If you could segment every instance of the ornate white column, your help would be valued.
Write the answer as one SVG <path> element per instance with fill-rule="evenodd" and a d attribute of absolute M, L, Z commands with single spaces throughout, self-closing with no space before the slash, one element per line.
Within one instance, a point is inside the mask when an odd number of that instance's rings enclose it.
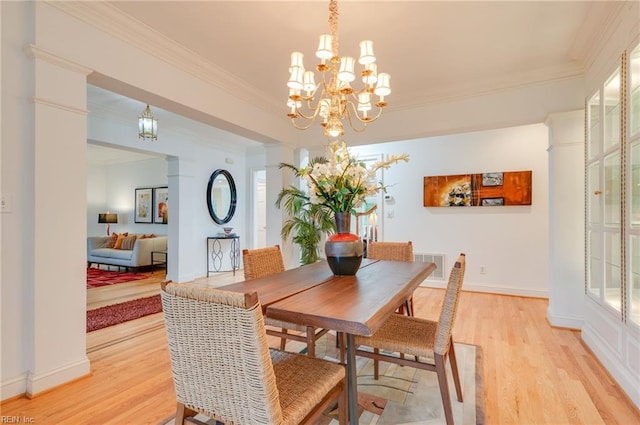
<path fill-rule="evenodd" d="M 31 257 L 33 269 L 32 302 L 28 309 L 32 323 L 30 338 L 33 344 L 27 346 L 30 362 L 26 385 L 27 394 L 36 394 L 89 373 L 90 367 L 86 352 L 86 174 L 86 130 L 87 122 L 86 97 L 86 77 L 91 70 L 66 60 L 31 44 L 26 51 L 33 59 L 33 82 L 32 111 L 34 138 L 22 143 L 33 143 L 33 235 L 33 251 Z"/>
<path fill-rule="evenodd" d="M 549 305 L 546 317 L 553 326 L 581 329 L 584 318 L 584 255 L 585 251 L 584 240 L 585 219 L 584 204 L 584 109 L 550 115 L 545 122 L 549 129 L 549 246 Z"/>
<path fill-rule="evenodd" d="M 206 235 L 194 228 L 192 212 L 203 207 L 204 201 L 204 193 L 195 193 L 194 175 L 191 170 L 195 169 L 193 160 L 174 157 L 167 158 L 168 166 L 168 177 L 170 214 L 168 224 L 168 251 L 167 278 L 175 282 L 188 282 L 199 276 L 194 271 L 202 269 L 201 264 L 206 261 L 205 248 Z"/>
<path fill-rule="evenodd" d="M 297 156 L 293 148 L 281 144 L 281 145 L 266 146 L 266 192 L 267 229 L 266 240 L 267 246 L 271 246 L 280 244 L 286 268 L 298 267 L 299 262 L 294 245 L 289 241 L 282 240 L 280 235 L 283 224 L 288 217 L 284 211 L 275 207 L 275 203 L 280 192 L 284 188 L 290 186 L 293 182 L 293 174 L 288 170 L 283 170 L 279 168 L 279 163 L 288 163 L 296 165 L 298 164 Z"/>

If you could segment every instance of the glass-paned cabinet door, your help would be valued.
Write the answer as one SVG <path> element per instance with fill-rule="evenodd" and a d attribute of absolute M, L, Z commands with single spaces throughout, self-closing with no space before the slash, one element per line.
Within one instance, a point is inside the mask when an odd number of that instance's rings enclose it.
<path fill-rule="evenodd" d="M 629 56 L 629 92 L 630 133 L 631 137 L 640 134 L 640 44 L 632 52 Z"/>
<path fill-rule="evenodd" d="M 587 280 L 588 291 L 597 298 L 600 298 L 600 294 L 603 280 L 602 267 L 603 262 L 601 250 L 601 232 L 597 231 L 588 231 L 587 247 L 589 266 L 587 272 L 588 273 Z"/>
<path fill-rule="evenodd" d="M 589 165 L 587 169 L 587 222 L 589 226 L 598 226 L 601 222 L 600 209 L 601 209 L 600 205 L 602 197 L 602 192 L 600 182 L 599 162 L 596 162 Z"/>
<path fill-rule="evenodd" d="M 604 87 L 603 103 L 604 107 L 604 137 L 603 139 L 605 151 L 614 146 L 619 144 L 621 135 L 620 128 L 621 117 L 620 74 L 619 68 L 610 78 L 607 82 Z"/>
<path fill-rule="evenodd" d="M 628 254 L 629 270 L 627 277 L 627 321 L 640 325 L 640 45 L 637 45 L 628 56 L 628 93 L 627 112 L 629 155 L 628 189 L 629 195 L 629 221 L 630 229 Z"/>
<path fill-rule="evenodd" d="M 605 189 L 604 194 L 604 222 L 605 226 L 616 226 L 620 224 L 621 214 L 621 175 L 620 152 L 617 150 L 611 154 L 606 156 L 604 162 L 604 185 Z"/>
<path fill-rule="evenodd" d="M 617 310 L 621 309 L 622 282 L 621 241 L 621 231 L 620 227 L 621 217 L 621 162 L 619 150 L 615 150 L 612 154 L 606 156 L 604 160 L 604 208 L 604 224 L 605 228 L 604 239 L 604 296 L 606 303 Z"/>
<path fill-rule="evenodd" d="M 589 142 L 587 146 L 588 148 L 588 159 L 592 159 L 601 154 L 601 142 L 600 119 L 600 95 L 598 91 L 589 101 L 587 113 L 588 113 L 588 120 Z"/>
<path fill-rule="evenodd" d="M 630 260 L 631 272 L 628 281 L 628 285 L 630 285 L 629 297 L 630 303 L 629 314 L 628 319 L 636 324 L 640 324 L 640 235 L 634 235 L 636 234 L 630 236 Z"/>
<path fill-rule="evenodd" d="M 629 223 L 632 229 L 640 230 L 640 139 L 631 144 L 629 157 L 630 157 L 629 171 L 630 175 L 630 182 L 627 186 L 630 193 L 630 214 Z"/>
<path fill-rule="evenodd" d="M 605 232 L 604 244 L 605 254 L 605 288 L 604 297 L 607 304 L 619 311 L 621 310 L 622 298 L 622 285 L 621 254 L 621 232 Z"/>
<path fill-rule="evenodd" d="M 587 250 L 588 262 L 589 266 L 587 270 L 587 287 L 589 292 L 597 298 L 600 298 L 601 289 L 603 281 L 602 235 L 601 210 L 601 202 L 603 198 L 600 181 L 600 160 L 587 165 L 587 227 L 588 225 Z"/>

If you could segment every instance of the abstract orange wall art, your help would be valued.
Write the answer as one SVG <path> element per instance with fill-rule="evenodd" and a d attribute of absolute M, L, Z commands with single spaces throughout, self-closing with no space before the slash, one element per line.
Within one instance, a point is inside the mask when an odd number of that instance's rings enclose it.
<path fill-rule="evenodd" d="M 532 171 L 511 171 L 507 172 L 489 172 L 485 173 L 437 176 L 424 176 L 423 206 L 428 207 L 459 206 L 498 206 L 531 205 L 532 201 Z"/>

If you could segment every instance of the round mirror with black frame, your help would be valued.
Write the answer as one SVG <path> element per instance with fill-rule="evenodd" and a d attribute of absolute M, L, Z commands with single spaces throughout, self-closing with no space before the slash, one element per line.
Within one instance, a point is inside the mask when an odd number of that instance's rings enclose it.
<path fill-rule="evenodd" d="M 237 199 L 237 194 L 234 179 L 228 171 L 223 169 L 218 169 L 211 174 L 208 184 L 207 193 L 207 204 L 209 213 L 214 222 L 220 225 L 227 224 L 232 218 L 235 212 Z"/>

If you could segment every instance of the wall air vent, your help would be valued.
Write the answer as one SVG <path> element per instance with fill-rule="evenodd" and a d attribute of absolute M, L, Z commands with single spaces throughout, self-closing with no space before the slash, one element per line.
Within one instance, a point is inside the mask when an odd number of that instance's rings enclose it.
<path fill-rule="evenodd" d="M 418 253 L 414 253 L 414 262 L 424 262 L 428 263 L 431 262 L 435 263 L 437 267 L 427 279 L 428 280 L 446 280 L 445 265 L 445 254 L 434 254 Z"/>

